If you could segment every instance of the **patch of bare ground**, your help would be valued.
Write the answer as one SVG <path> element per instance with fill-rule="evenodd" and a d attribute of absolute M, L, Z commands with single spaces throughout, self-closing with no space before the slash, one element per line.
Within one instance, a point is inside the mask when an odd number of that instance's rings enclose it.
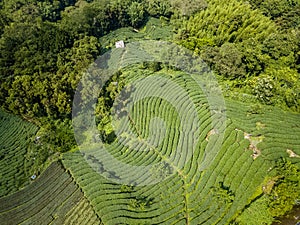
<path fill-rule="evenodd" d="M 238 129 L 236 129 L 234 130 L 240 131 L 244 133 L 244 138 L 248 140 L 249 140 L 250 144 L 249 146 L 249 150 L 251 150 L 253 152 L 252 157 L 254 160 L 261 155 L 261 150 L 256 146 L 263 141 L 264 137 L 263 135 L 254 136 L 251 134 Z"/>
<path fill-rule="evenodd" d="M 289 149 L 286 150 L 286 151 L 289 155 L 290 158 L 300 158 L 300 156 L 296 154 L 296 153 Z"/>

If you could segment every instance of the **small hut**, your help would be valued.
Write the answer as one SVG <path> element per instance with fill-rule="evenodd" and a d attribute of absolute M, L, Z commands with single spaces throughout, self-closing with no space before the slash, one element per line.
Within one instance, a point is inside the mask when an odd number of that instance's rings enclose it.
<path fill-rule="evenodd" d="M 125 44 L 123 40 L 119 41 L 115 43 L 116 48 L 125 48 Z"/>

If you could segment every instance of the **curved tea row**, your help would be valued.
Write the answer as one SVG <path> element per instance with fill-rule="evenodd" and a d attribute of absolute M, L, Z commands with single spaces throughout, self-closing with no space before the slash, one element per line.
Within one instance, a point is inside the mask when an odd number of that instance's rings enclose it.
<path fill-rule="evenodd" d="M 74 213 L 76 213 L 76 222 L 80 222 L 82 224 L 100 224 L 100 221 L 91 207 L 83 195 L 77 184 L 73 181 L 72 177 L 68 174 L 59 162 L 56 162 L 51 164 L 43 174 L 34 182 L 24 189 L 6 197 L 0 198 L 0 218 L 1 224 L 48 224 L 52 223 L 59 224 L 71 224 L 74 219 Z"/>
<path fill-rule="evenodd" d="M 0 197 L 14 192 L 18 190 L 24 183 L 31 178 L 26 174 L 24 166 L 25 157 L 29 143 L 36 133 L 38 128 L 32 124 L 24 121 L 16 116 L 10 115 L 0 110 Z"/>
<path fill-rule="evenodd" d="M 250 115 L 247 108 L 234 102 L 228 102 L 226 128 L 222 143 L 218 142 L 211 122 L 219 115 L 211 112 L 204 94 L 188 75 L 172 76 L 164 75 L 176 83 L 185 90 L 189 97 L 189 102 L 178 97 L 179 89 L 166 89 L 169 94 L 177 97 L 178 109 L 163 97 L 159 98 L 156 94 L 136 101 L 132 98 L 133 103 L 122 122 L 117 123 L 118 127 L 117 138 L 111 145 L 106 145 L 105 150 L 115 157 L 113 161 L 110 157 L 100 158 L 103 156 L 97 147 L 88 147 L 80 152 L 64 154 L 63 161 L 65 166 L 71 173 L 86 195 L 104 224 L 215 224 L 226 224 L 233 220 L 255 197 L 257 190 L 261 189 L 264 178 L 268 175 L 274 159 L 269 156 L 269 147 L 272 148 L 272 138 L 283 138 L 283 132 L 288 136 L 287 130 L 279 131 L 274 126 L 275 117 L 279 112 L 262 115 Z M 136 177 L 133 171 L 116 172 L 120 166 L 119 162 L 125 163 L 132 166 L 153 165 L 153 176 L 162 176 L 161 182 L 142 186 L 135 186 L 135 179 L 131 183 L 121 184 L 117 182 L 123 177 L 127 178 Z M 195 105 L 198 117 L 197 121 L 186 116 L 180 116 L 180 108 L 183 104 L 186 112 Z M 277 144 L 278 150 L 274 148 L 272 154 L 288 156 L 283 145 Z M 289 142 L 295 136 L 291 133 L 291 137 L 285 143 L 291 143 L 295 153 L 299 151 L 299 144 L 296 140 Z M 255 158 L 253 146 L 255 137 L 264 136 L 256 145 L 260 153 Z M 144 92 L 151 90 L 159 89 L 158 84 L 146 86 Z M 206 157 L 215 146 L 218 150 L 214 157 Z M 190 129 L 180 130 L 181 122 L 189 125 Z M 202 166 L 207 159 L 212 159 L 206 168 L 202 170 Z M 196 148 L 188 158 L 188 150 L 192 145 Z M 291 116 L 289 120 L 294 122 L 299 121 L 297 116 Z M 140 176 L 141 180 L 152 179 L 148 176 Z M 182 167 L 178 166 L 181 161 L 185 162 Z M 174 154 L 178 147 L 180 154 Z M 191 138 L 197 132 L 197 138 Z M 184 106 L 184 102 L 190 103 Z"/>

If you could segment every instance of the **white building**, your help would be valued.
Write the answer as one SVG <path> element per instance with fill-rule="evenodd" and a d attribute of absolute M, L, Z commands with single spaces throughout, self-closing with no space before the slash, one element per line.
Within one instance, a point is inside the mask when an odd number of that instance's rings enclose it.
<path fill-rule="evenodd" d="M 115 43 L 116 48 L 125 48 L 125 44 L 123 40 L 119 41 Z"/>

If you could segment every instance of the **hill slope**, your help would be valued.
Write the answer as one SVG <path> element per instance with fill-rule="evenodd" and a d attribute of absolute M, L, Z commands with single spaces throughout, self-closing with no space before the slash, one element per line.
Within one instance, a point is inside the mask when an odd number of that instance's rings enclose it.
<path fill-rule="evenodd" d="M 300 132 L 300 115 L 285 112 L 274 107 L 261 107 L 254 105 L 249 106 L 243 103 L 230 100 L 226 101 L 226 127 L 222 144 L 218 140 L 218 133 L 212 125 L 212 119 L 218 115 L 211 115 L 207 106 L 207 101 L 199 88 L 188 75 L 162 71 L 152 74 L 161 85 L 154 82 L 143 86 L 145 94 L 149 89 L 154 93 L 162 87 L 165 91 L 176 99 L 178 95 L 178 88 L 172 88 L 160 80 L 161 77 L 167 78 L 184 89 L 190 98 L 191 103 L 183 97 L 177 99 L 178 107 L 183 107 L 186 112 L 190 112 L 194 103 L 199 118 L 199 122 L 192 117 L 179 117 L 180 108 L 175 109 L 166 99 L 166 95 L 161 98 L 154 94 L 150 97 L 144 98 L 132 106 L 125 117 L 118 125 L 121 130 L 113 143 L 105 146 L 105 151 L 109 152 L 117 161 L 105 156 L 98 145 L 82 147 L 81 152 L 68 153 L 63 156 L 63 163 L 82 189 L 100 217 L 104 224 L 225 224 L 232 222 L 252 203 L 269 195 L 264 192 L 265 185 L 276 176 L 276 163 L 283 158 L 287 159 L 299 166 L 300 144 L 299 136 Z M 161 176 L 161 182 L 142 186 L 135 186 L 135 181 L 152 178 L 142 174 L 135 180 L 137 176 L 131 171 L 120 171 L 122 162 L 132 166 L 151 165 L 150 173 L 154 176 Z M 161 133 L 161 126 L 150 122 L 154 118 L 159 118 L 165 122 L 166 136 Z M 182 167 L 177 166 L 187 155 L 191 146 L 196 146 L 195 151 Z M 192 127 L 187 130 L 181 130 L 179 120 Z M 272 217 L 266 208 L 262 208 L 264 215 L 272 222 Z M 122 179 L 132 179 L 132 184 L 117 184 Z M 198 143 L 191 140 L 195 133 L 198 138 Z M 175 146 L 179 146 L 181 153 L 176 155 Z M 214 147 L 218 149 L 214 156 L 210 152 Z M 129 83 L 136 79 L 127 74 Z M 133 77 L 144 76 L 135 71 Z M 155 142 L 162 136 L 162 140 Z"/>
<path fill-rule="evenodd" d="M 24 189 L 16 193 L 0 199 L 0 220 L 1 224 L 83 224 L 100 224 L 100 221 L 78 187 L 74 182 L 70 175 L 67 173 L 59 162 L 55 162 L 49 166 L 47 170 L 33 183 Z"/>
<path fill-rule="evenodd" d="M 29 181 L 31 175 L 28 174 L 28 168 L 26 164 L 25 159 L 30 144 L 32 139 L 37 132 L 38 128 L 32 124 L 24 121 L 18 117 L 6 113 L 0 110 L 0 197 L 12 193 L 16 191 L 23 185 Z"/>

